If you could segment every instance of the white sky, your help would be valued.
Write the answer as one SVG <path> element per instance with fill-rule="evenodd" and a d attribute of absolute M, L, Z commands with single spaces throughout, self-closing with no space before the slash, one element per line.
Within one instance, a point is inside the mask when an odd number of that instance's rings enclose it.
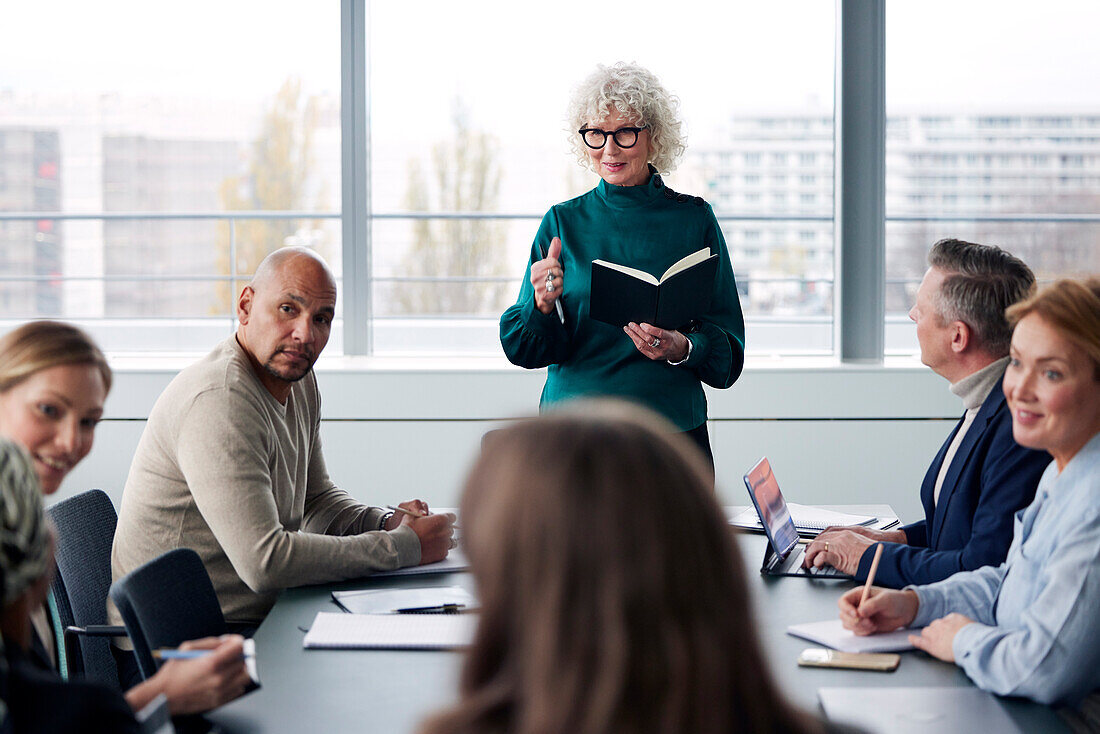
<path fill-rule="evenodd" d="M 649 67 L 681 99 L 689 145 L 713 143 L 732 114 L 765 110 L 832 110 L 835 7 L 829 0 L 636 2 L 598 3 L 510 0 L 376 0 L 370 3 L 372 157 L 385 179 L 449 134 L 454 97 L 465 98 L 477 127 L 498 133 L 511 197 L 529 208 L 547 199 L 546 180 L 565 154 L 563 115 L 571 88 L 598 64 L 631 59 Z M 0 90 L 139 93 L 254 102 L 258 113 L 287 77 L 301 77 L 306 92 L 340 95 L 340 8 L 338 0 L 192 0 L 184 4 L 145 0 L 7 0 L 0 11 Z M 893 111 L 1060 111 L 1100 108 L 1099 2 L 1092 0 L 891 0 L 887 4 L 887 104 Z M 149 134 L 163 134 L 168 124 L 151 122 Z M 527 197 L 521 190 L 531 180 L 541 189 Z M 198 114 L 194 126 L 213 124 Z M 387 205 L 399 206 L 396 189 Z"/>
<path fill-rule="evenodd" d="M 537 85 L 547 110 L 564 107 L 563 94 L 598 62 L 634 59 L 653 68 L 697 116 L 708 117 L 741 107 L 802 106 L 812 99 L 827 105 L 832 95 L 834 8 L 829 0 L 791 0 L 780 2 L 697 2 L 558 3 L 490 0 L 379 0 L 371 3 L 373 95 L 410 109 L 459 89 L 476 98 L 486 115 L 503 115 L 512 95 Z M 184 3 L 113 0 L 91 3 L 79 0 L 7 1 L 0 12 L 0 88 L 141 91 L 220 96 L 262 96 L 272 93 L 289 74 L 299 75 L 313 91 L 339 93 L 339 3 L 334 0 L 194 0 Z M 887 7 L 888 88 L 891 102 L 922 105 L 1097 105 L 1100 101 L 1100 57 L 1096 42 L 1100 4 L 1091 0 L 981 0 L 891 0 Z M 594 9 L 593 19 L 584 18 L 585 7 Z"/>

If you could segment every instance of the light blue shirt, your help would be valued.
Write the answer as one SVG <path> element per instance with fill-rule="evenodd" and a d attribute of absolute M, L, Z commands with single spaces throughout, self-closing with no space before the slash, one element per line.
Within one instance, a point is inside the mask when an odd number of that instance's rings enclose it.
<path fill-rule="evenodd" d="M 913 588 L 920 601 L 914 628 L 956 611 L 977 621 L 962 628 L 954 638 L 953 651 L 957 663 L 978 687 L 1000 695 L 1022 696 L 1041 702 L 1074 705 L 1100 685 L 1100 433 L 1092 438 L 1059 473 L 1053 462 L 1043 474 L 1031 505 L 1016 514 L 1013 540 L 1005 563 L 956 574 L 941 582 Z"/>

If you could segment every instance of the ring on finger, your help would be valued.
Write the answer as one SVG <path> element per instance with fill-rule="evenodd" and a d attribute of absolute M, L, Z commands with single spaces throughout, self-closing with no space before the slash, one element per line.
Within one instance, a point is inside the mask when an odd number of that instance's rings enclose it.
<path fill-rule="evenodd" d="M 649 346 L 652 348 L 657 348 L 660 346 L 661 342 L 660 338 L 654 337 L 654 339 L 650 342 Z"/>
<path fill-rule="evenodd" d="M 825 541 L 824 544 L 824 551 L 827 552 L 828 552 L 829 548 L 829 544 L 828 541 Z"/>

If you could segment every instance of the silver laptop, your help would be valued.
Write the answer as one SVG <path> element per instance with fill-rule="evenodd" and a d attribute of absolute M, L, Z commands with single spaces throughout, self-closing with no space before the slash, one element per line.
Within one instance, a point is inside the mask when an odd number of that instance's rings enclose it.
<path fill-rule="evenodd" d="M 764 575 L 836 578 L 852 578 L 830 566 L 806 569 L 801 567 L 806 546 L 799 544 L 799 536 L 770 464 L 766 457 L 759 460 L 744 476 L 745 485 L 769 541 L 761 571 Z"/>

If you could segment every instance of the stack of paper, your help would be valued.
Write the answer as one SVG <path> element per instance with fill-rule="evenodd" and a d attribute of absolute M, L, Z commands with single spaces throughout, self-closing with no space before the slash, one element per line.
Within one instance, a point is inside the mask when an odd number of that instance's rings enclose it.
<path fill-rule="evenodd" d="M 466 571 L 469 567 L 468 561 L 462 552 L 458 549 L 452 549 L 444 560 L 433 563 L 402 568 L 391 571 L 379 571 L 371 574 L 371 578 L 381 578 L 448 573 Z"/>
<path fill-rule="evenodd" d="M 851 514 L 829 510 L 814 506 L 803 505 L 795 503 L 786 503 L 796 528 L 800 532 L 818 532 L 830 526 L 871 525 L 878 520 L 875 516 Z M 756 508 L 750 507 L 729 518 L 730 525 L 756 530 L 763 530 Z"/>
<path fill-rule="evenodd" d="M 393 614 L 403 609 L 418 608 L 424 609 L 446 605 L 456 605 L 468 611 L 476 607 L 476 601 L 472 594 L 462 587 L 452 586 L 450 587 L 436 587 L 393 589 L 376 589 L 357 591 L 340 591 L 332 592 L 333 601 L 347 612 L 358 614 Z"/>
<path fill-rule="evenodd" d="M 823 709 L 828 719 L 857 726 L 869 732 L 889 732 L 893 734 L 925 734 L 930 731 L 939 734 L 971 734 L 975 732 L 995 732 L 999 734 L 1021 734 L 1025 731 L 1010 718 L 1003 703 L 993 695 L 973 687 L 915 687 L 833 688 L 819 688 L 818 695 Z"/>
<path fill-rule="evenodd" d="M 477 614 L 409 614 L 387 615 L 332 613 L 317 613 L 313 626 L 302 641 L 305 649 L 384 649 L 441 650 L 465 647 L 471 643 L 477 623 Z"/>

